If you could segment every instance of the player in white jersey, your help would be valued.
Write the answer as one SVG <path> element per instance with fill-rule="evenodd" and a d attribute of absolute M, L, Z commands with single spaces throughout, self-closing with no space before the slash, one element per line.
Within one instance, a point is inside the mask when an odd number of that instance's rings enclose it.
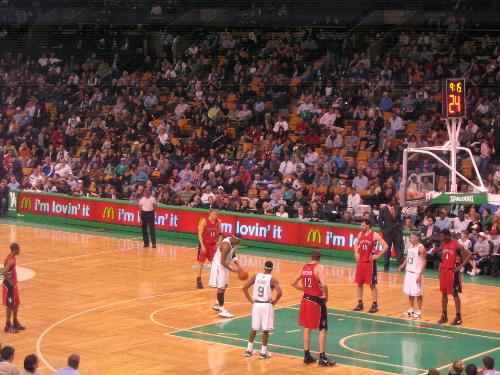
<path fill-rule="evenodd" d="M 410 244 L 407 250 L 407 255 L 404 261 L 398 269 L 401 271 L 406 268 L 403 290 L 409 299 L 409 308 L 403 315 L 417 320 L 421 318 L 422 314 L 421 310 L 423 301 L 423 275 L 426 265 L 426 250 L 424 246 L 419 243 L 419 238 L 417 233 L 412 233 L 409 238 Z M 415 297 L 417 300 L 417 310 L 414 309 L 415 301 Z"/>
<path fill-rule="evenodd" d="M 217 300 L 213 308 L 215 311 L 219 312 L 219 317 L 232 318 L 234 315 L 228 312 L 224 307 L 224 297 L 225 291 L 228 285 L 229 277 L 229 271 L 237 273 L 241 268 L 236 257 L 235 250 L 241 239 L 240 234 L 235 234 L 231 237 L 227 237 L 222 241 L 217 249 L 212 261 L 209 285 L 213 288 L 217 288 Z M 229 264 L 233 262 L 236 268 L 234 268 Z"/>
<path fill-rule="evenodd" d="M 262 346 L 259 358 L 264 359 L 270 358 L 271 354 L 267 350 L 267 345 L 270 331 L 274 329 L 274 305 L 278 302 L 282 295 L 282 291 L 277 279 L 271 276 L 273 265 L 273 261 L 266 261 L 264 267 L 264 273 L 259 273 L 253 276 L 247 281 L 243 287 L 243 291 L 249 302 L 253 304 L 252 313 L 252 325 L 247 348 L 245 355 L 250 356 L 254 353 L 253 344 L 258 330 L 262 330 Z M 253 294 L 251 298 L 249 293 L 249 289 L 253 285 Z M 273 301 L 273 290 L 276 290 L 276 296 Z"/>

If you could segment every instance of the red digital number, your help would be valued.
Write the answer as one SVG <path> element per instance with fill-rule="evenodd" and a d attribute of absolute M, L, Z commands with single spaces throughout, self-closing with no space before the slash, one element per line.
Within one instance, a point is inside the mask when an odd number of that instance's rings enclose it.
<path fill-rule="evenodd" d="M 461 97 L 457 95 L 450 94 L 449 96 L 448 109 L 448 113 L 452 114 L 456 112 L 455 111 L 459 113 L 461 112 Z M 455 106 L 455 110 L 454 108 Z"/>

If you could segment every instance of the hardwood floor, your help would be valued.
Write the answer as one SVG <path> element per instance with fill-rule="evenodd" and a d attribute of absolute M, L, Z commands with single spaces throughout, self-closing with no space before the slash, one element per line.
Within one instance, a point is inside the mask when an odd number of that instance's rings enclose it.
<path fill-rule="evenodd" d="M 0 225 L 0 235 L 4 256 L 8 254 L 8 246 L 13 240 L 21 244 L 21 253 L 17 261 L 21 277 L 29 277 L 29 269 L 37 275 L 20 283 L 21 303 L 19 317 L 28 330 L 17 334 L 1 334 L 1 345 L 13 345 L 16 349 L 15 363 L 21 367 L 25 355 L 32 353 L 38 354 L 42 364 L 40 370 L 47 375 L 65 364 L 68 353 L 78 353 L 81 357 L 81 374 L 197 374 L 286 373 L 291 374 L 316 373 L 318 369 L 303 366 L 300 358 L 277 354 L 270 360 L 263 361 L 243 357 L 241 348 L 168 335 L 175 331 L 213 323 L 221 320 L 210 310 L 216 295 L 210 288 L 195 290 L 195 249 L 159 244 L 157 249 L 144 249 L 140 240 L 115 239 L 90 235 L 11 225 Z M 495 287 L 466 284 L 462 298 L 464 326 L 477 329 L 498 330 L 500 312 L 499 289 Z M 329 307 L 350 310 L 356 303 L 354 269 L 327 266 L 331 295 Z M 399 317 L 406 308 L 406 299 L 402 294 L 402 274 L 380 274 L 379 295 L 380 315 Z M 298 261 L 275 260 L 275 275 L 284 287 L 284 296 L 278 307 L 300 303 L 300 293 L 288 286 L 301 265 Z M 436 322 L 440 313 L 440 297 L 437 280 L 425 279 L 424 322 Z M 231 276 L 229 289 L 226 294 L 227 307 L 236 317 L 250 314 L 251 309 L 241 293 L 242 282 Z M 321 370 L 335 374 L 383 374 L 377 371 L 345 366 Z M 250 273 L 261 270 L 266 258 L 241 255 L 241 260 Z M 366 304 L 370 303 L 369 289 L 364 291 Z M 203 271 L 204 284 L 208 284 L 208 271 Z M 450 300 L 450 316 L 454 315 L 454 308 Z"/>

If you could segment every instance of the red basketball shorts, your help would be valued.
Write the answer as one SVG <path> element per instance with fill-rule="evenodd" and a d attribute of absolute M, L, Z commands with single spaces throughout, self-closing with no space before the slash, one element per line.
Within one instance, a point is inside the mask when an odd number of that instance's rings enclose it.
<path fill-rule="evenodd" d="M 298 325 L 306 328 L 318 330 L 327 330 L 327 311 L 326 304 L 324 299 L 319 297 L 304 295 L 302 299 L 299 314 Z"/>
<path fill-rule="evenodd" d="M 377 274 L 376 263 L 372 261 L 369 262 L 359 261 L 356 266 L 355 281 L 358 284 L 362 284 L 373 285 L 377 284 Z"/>
<path fill-rule="evenodd" d="M 216 251 L 216 245 L 218 244 L 205 244 L 205 247 L 206 251 L 204 254 L 201 250 L 201 245 L 199 246 L 198 253 L 198 261 L 200 262 L 204 262 L 208 259 L 211 263 L 212 261 Z"/>
<path fill-rule="evenodd" d="M 452 295 L 456 293 L 462 293 L 462 288 L 461 277 L 460 272 L 453 272 L 450 270 L 445 269 L 441 269 L 439 278 L 440 286 L 440 290 L 443 294 L 447 294 Z"/>
<path fill-rule="evenodd" d="M 20 300 L 18 288 L 17 284 L 12 287 L 9 287 L 4 284 L 2 284 L 3 294 L 3 305 L 10 307 L 15 306 L 20 304 Z"/>

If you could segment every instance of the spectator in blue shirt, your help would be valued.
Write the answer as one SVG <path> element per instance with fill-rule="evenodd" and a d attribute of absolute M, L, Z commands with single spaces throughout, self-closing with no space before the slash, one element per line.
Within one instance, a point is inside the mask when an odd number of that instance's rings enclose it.
<path fill-rule="evenodd" d="M 250 172 L 254 167 L 256 164 L 256 160 L 253 156 L 253 152 L 252 151 L 248 151 L 247 157 L 244 158 L 242 162 L 242 165 L 245 169 L 246 170 Z"/>
<path fill-rule="evenodd" d="M 44 165 L 43 165 L 41 170 L 43 174 L 47 177 L 52 177 L 52 176 L 54 172 L 54 166 L 52 165 L 50 157 L 47 157 L 46 156 Z"/>
<path fill-rule="evenodd" d="M 448 218 L 446 214 L 446 211 L 442 210 L 439 212 L 439 216 L 440 217 L 436 218 L 436 222 L 435 224 L 440 230 L 447 229 L 449 230 L 451 228 L 452 222 L 451 218 Z"/>
<path fill-rule="evenodd" d="M 80 375 L 79 372 L 75 371 L 79 368 L 80 361 L 80 357 L 79 356 L 75 354 L 71 354 L 68 358 L 68 366 L 60 369 L 56 371 L 55 375 Z"/>
<path fill-rule="evenodd" d="M 379 107 L 382 111 L 387 112 L 392 111 L 393 106 L 393 102 L 391 97 L 389 96 L 387 92 L 384 92 L 382 97 L 380 100 Z"/>
<path fill-rule="evenodd" d="M 20 183 L 17 180 L 15 176 L 11 176 L 10 178 L 10 182 L 7 185 L 9 189 L 10 190 L 14 190 L 19 188 L 20 187 Z"/>
<path fill-rule="evenodd" d="M 147 175 L 141 172 L 137 171 L 137 169 L 135 169 L 135 173 L 132 173 L 131 177 L 131 181 L 130 179 L 132 185 L 141 184 L 139 183 L 145 184 L 149 179 Z"/>
<path fill-rule="evenodd" d="M 337 148 L 334 152 L 333 156 L 330 159 L 330 164 L 333 162 L 335 162 L 339 171 L 343 171 L 344 168 L 346 163 L 345 159 L 341 156 L 340 157 L 340 153 L 338 149 Z"/>

